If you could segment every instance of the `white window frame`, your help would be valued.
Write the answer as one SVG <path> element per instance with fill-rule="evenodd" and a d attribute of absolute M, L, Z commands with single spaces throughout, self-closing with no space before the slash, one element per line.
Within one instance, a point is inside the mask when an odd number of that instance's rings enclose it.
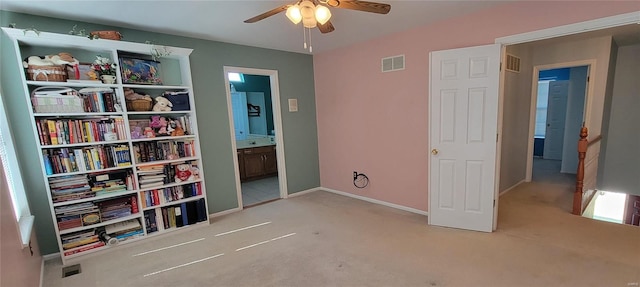
<path fill-rule="evenodd" d="M 6 181 L 6 186 L 8 187 L 17 227 L 21 238 L 22 248 L 28 247 L 30 240 L 34 221 L 34 217 L 31 213 L 26 195 L 21 172 L 19 164 L 16 157 L 15 147 L 2 95 L 0 92 L 0 152 L 1 170 L 0 182 Z"/>

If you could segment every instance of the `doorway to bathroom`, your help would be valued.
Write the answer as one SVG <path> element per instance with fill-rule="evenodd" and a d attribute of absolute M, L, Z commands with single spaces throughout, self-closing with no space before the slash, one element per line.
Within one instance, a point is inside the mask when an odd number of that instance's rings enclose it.
<path fill-rule="evenodd" d="M 284 155 L 282 143 L 279 97 L 276 71 L 229 67 L 225 67 L 225 79 L 227 86 L 227 98 L 234 154 L 234 161 L 239 205 L 245 208 L 273 201 L 287 196 L 284 175 Z"/>

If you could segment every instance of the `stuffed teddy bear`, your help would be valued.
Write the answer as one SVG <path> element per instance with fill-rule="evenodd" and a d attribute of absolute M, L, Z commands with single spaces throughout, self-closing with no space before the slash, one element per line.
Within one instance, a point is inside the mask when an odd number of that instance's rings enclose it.
<path fill-rule="evenodd" d="M 150 127 L 156 129 L 161 127 L 161 123 L 160 120 L 161 116 L 156 115 L 152 115 L 151 118 Z"/>
<path fill-rule="evenodd" d="M 197 166 L 192 166 L 191 169 L 192 177 L 195 179 L 199 179 L 199 170 Z"/>
<path fill-rule="evenodd" d="M 166 136 L 170 135 L 170 134 L 167 129 L 168 125 L 167 119 L 164 117 L 159 117 L 156 121 L 155 126 L 153 126 L 157 129 L 156 131 L 156 135 L 161 136 Z M 153 116 L 152 118 L 152 123 L 153 121 Z"/>
<path fill-rule="evenodd" d="M 151 127 L 145 127 L 144 131 L 143 133 L 146 138 L 153 138 L 155 137 L 155 133 Z"/>
<path fill-rule="evenodd" d="M 191 166 L 188 164 L 180 164 L 175 167 L 175 182 L 181 182 L 191 180 L 195 179 L 191 171 Z"/>
<path fill-rule="evenodd" d="M 171 136 L 181 136 L 185 135 L 185 133 L 181 126 L 180 122 L 179 121 L 171 120 L 169 124 L 169 127 L 171 127 L 171 131 L 170 132 Z"/>
<path fill-rule="evenodd" d="M 156 102 L 154 106 L 153 107 L 153 111 L 171 111 L 173 106 L 171 102 L 166 98 L 161 96 L 159 96 L 155 98 Z"/>

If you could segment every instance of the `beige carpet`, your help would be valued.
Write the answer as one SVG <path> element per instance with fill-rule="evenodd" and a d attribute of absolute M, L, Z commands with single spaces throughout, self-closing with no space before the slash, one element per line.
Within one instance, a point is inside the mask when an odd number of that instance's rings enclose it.
<path fill-rule="evenodd" d="M 213 220 L 211 225 L 188 232 L 183 232 L 122 246 L 115 250 L 80 261 L 83 273 L 62 279 L 60 260 L 46 261 L 43 286 L 635 286 L 640 280 L 640 228 L 597 221 L 570 215 L 570 191 L 560 185 L 546 184 L 525 184 L 501 197 L 499 204 L 499 229 L 491 234 L 428 226 L 426 217 L 320 191 L 251 208 Z M 133 256 L 177 244 L 182 245 L 143 255 Z M 223 233 L 250 226 L 255 227 L 231 233 Z"/>

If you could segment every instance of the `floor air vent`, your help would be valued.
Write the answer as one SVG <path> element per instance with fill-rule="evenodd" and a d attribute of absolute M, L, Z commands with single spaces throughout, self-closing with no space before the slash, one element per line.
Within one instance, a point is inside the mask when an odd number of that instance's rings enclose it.
<path fill-rule="evenodd" d="M 73 275 L 80 274 L 81 272 L 81 266 L 80 264 L 76 264 L 74 265 L 73 265 L 65 267 L 62 268 L 62 278 L 68 277 Z"/>
<path fill-rule="evenodd" d="M 513 55 L 509 54 L 507 54 L 506 61 L 506 67 L 505 67 L 507 71 L 516 72 L 520 72 L 520 65 L 521 59 Z"/>
<path fill-rule="evenodd" d="M 382 72 L 388 72 L 393 71 L 404 70 L 405 66 L 405 57 L 404 55 L 400 55 L 398 56 L 388 57 L 382 59 Z"/>

